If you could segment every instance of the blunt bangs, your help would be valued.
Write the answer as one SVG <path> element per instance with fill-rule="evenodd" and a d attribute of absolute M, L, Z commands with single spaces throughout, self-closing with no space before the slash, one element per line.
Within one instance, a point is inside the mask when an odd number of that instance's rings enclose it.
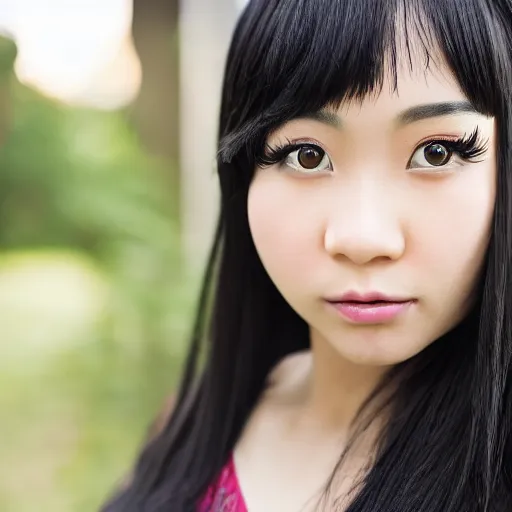
<path fill-rule="evenodd" d="M 344 102 L 359 101 L 370 95 L 379 95 L 387 78 L 396 93 L 398 72 L 404 66 L 413 72 L 413 62 L 423 62 L 426 71 L 433 66 L 451 71 L 464 93 L 477 110 L 486 115 L 496 116 L 511 97 L 511 59 L 504 59 L 503 47 L 512 49 L 510 40 L 497 7 L 481 0 L 296 0 L 292 2 L 280 0 L 261 0 L 250 3 L 243 14 L 232 42 L 224 87 L 218 159 L 220 164 L 231 163 L 243 154 L 245 164 L 253 164 L 255 156 L 260 153 L 269 132 L 286 122 L 307 112 L 313 112 L 327 106 L 337 107 Z"/>

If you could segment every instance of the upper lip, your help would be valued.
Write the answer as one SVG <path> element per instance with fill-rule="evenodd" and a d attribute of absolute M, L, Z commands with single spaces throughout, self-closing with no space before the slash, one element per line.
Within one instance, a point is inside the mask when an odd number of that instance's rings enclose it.
<path fill-rule="evenodd" d="M 394 303 L 409 302 L 413 300 L 412 298 L 403 296 L 389 295 L 379 292 L 358 293 L 358 292 L 351 291 L 339 296 L 330 297 L 325 300 L 332 303 L 351 302 L 367 303 L 372 302 L 387 302 Z"/>

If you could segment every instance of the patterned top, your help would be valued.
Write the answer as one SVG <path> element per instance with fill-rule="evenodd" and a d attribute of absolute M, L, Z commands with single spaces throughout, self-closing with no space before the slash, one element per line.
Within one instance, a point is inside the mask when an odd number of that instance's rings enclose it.
<path fill-rule="evenodd" d="M 229 461 L 222 470 L 217 480 L 208 490 L 205 497 L 199 507 L 198 512 L 248 512 L 240 488 L 236 473 L 233 456 L 231 455 Z"/>

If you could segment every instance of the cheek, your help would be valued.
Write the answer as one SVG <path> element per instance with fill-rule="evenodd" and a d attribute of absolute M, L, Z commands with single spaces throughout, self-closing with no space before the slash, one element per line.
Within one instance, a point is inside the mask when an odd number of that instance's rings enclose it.
<path fill-rule="evenodd" d="M 403 228 L 406 249 L 400 260 L 392 262 L 384 275 L 375 275 L 376 279 L 387 279 L 386 275 L 393 276 L 392 282 L 386 283 L 391 288 L 396 284 L 426 299 L 427 308 L 431 314 L 453 317 L 470 295 L 482 265 L 487 249 L 495 201 L 495 171 L 490 164 L 483 163 L 452 177 L 429 181 L 421 179 L 410 183 L 395 199 L 399 206 L 396 220 Z M 257 174 L 250 188 L 248 199 L 248 214 L 251 233 L 262 263 L 275 284 L 286 297 L 294 302 L 301 303 L 306 291 L 321 283 L 328 283 L 348 269 L 339 267 L 333 271 L 325 252 L 323 239 L 329 218 L 328 212 L 329 192 L 320 185 L 311 183 L 307 180 L 288 180 L 279 175 Z M 391 188 L 383 193 L 390 193 L 395 189 Z M 346 212 L 346 217 L 350 219 L 350 212 Z"/>
<path fill-rule="evenodd" d="M 248 215 L 251 232 L 257 251 L 264 266 L 272 278 L 277 282 L 297 280 L 297 276 L 309 269 L 314 265 L 315 258 L 322 241 L 321 235 L 322 229 L 321 210 L 316 206 L 314 201 L 308 200 L 306 187 L 298 186 L 292 186 L 270 177 L 262 176 L 256 177 L 249 191 L 248 202 Z"/>
<path fill-rule="evenodd" d="M 427 274 L 436 278 L 428 281 L 431 287 L 441 288 L 446 291 L 446 298 L 458 299 L 462 300 L 471 292 L 482 265 L 486 253 L 491 229 L 495 200 L 495 183 L 494 172 L 490 166 L 479 166 L 456 180 L 439 188 L 434 200 L 429 200 L 429 204 L 424 205 L 423 215 L 414 214 L 415 223 L 410 226 L 411 230 L 409 251 L 411 264 L 425 268 Z M 415 205 L 422 204 L 419 198 Z"/>

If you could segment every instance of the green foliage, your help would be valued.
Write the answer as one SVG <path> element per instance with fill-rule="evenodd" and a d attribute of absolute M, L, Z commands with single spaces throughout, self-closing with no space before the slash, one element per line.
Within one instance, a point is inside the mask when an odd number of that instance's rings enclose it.
<path fill-rule="evenodd" d="M 135 136 L 129 129 L 121 113 L 91 112 L 68 108 L 42 98 L 30 90 L 18 86 L 15 91 L 13 123 L 6 141 L 0 153 L 0 199 L 3 211 L 12 221 L 11 226 L 0 233 L 2 245 L 15 246 L 34 244 L 69 245 L 96 251 L 104 240 L 129 238 L 145 242 L 152 241 L 167 244 L 177 234 L 169 216 L 170 206 L 165 202 L 176 198 L 176 191 L 166 190 L 157 164 L 149 159 L 138 146 Z"/>
<path fill-rule="evenodd" d="M 18 84 L 13 91 L 8 135 L 0 149 L 0 258 L 51 258 L 51 254 L 81 254 L 105 285 L 108 295 L 97 324 L 78 345 L 73 341 L 50 358 L 32 351 L 30 365 L 23 363 L 10 364 L 0 372 L 0 402 L 4 419 L 0 425 L 0 438 L 11 441 L 0 447 L 0 511 L 63 511 L 83 512 L 95 510 L 125 471 L 139 446 L 149 422 L 176 383 L 197 283 L 187 275 L 180 257 L 180 236 L 176 214 L 179 194 L 170 184 L 167 166 L 145 154 L 122 112 L 105 113 L 71 108 L 45 98 Z M 46 299 L 59 307 L 55 290 L 48 289 Z M 36 329 L 41 324 L 27 313 L 26 319 Z M 0 48 L 0 68 L 6 58 Z"/>
<path fill-rule="evenodd" d="M 11 39 L 1 36 L 0 37 L 0 80 L 11 73 L 17 54 L 17 48 L 15 43 Z"/>

